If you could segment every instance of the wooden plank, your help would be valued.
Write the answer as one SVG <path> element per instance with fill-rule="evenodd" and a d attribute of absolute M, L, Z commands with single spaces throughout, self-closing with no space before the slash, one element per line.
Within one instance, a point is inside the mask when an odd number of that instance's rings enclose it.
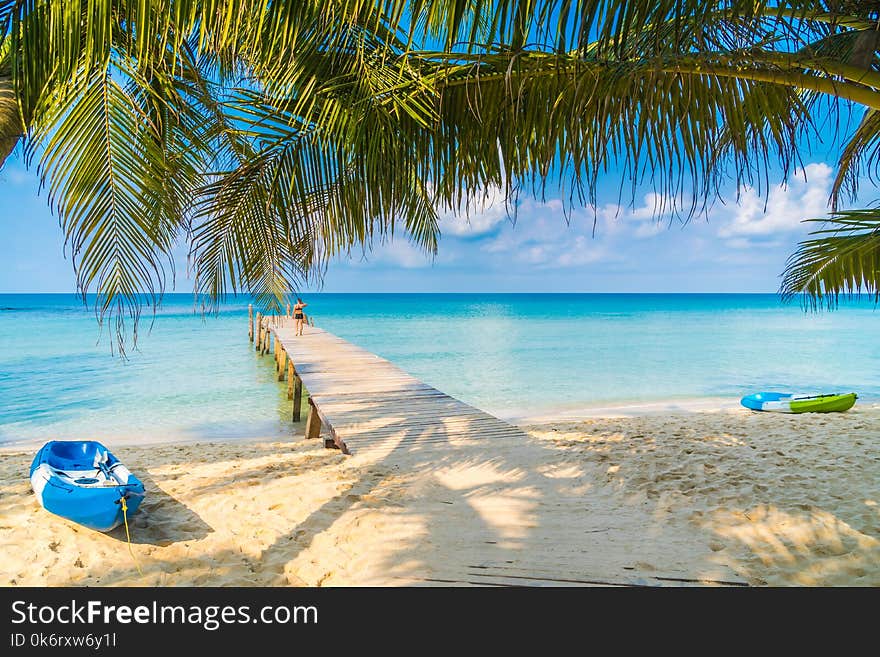
<path fill-rule="evenodd" d="M 360 408 L 397 405 L 411 407 L 425 406 L 439 410 L 443 409 L 480 410 L 463 402 L 443 395 L 429 394 L 419 390 L 405 390 L 398 393 L 375 393 L 362 396 L 342 397 L 335 397 L 327 393 L 322 396 L 325 405 L 332 405 L 341 409 L 346 408 Z"/>
<path fill-rule="evenodd" d="M 403 431 L 409 431 L 421 429 L 434 429 L 451 434 L 475 434 L 480 435 L 487 432 L 500 429 L 507 430 L 505 426 L 495 422 L 468 423 L 434 422 L 424 419 L 404 420 L 382 423 L 380 419 L 373 422 L 358 422 L 352 423 L 336 421 L 335 426 L 340 430 L 344 428 L 346 432 L 354 432 L 361 433 L 390 430 Z"/>
<path fill-rule="evenodd" d="M 370 409 L 354 413 L 333 407 L 326 407 L 321 403 L 322 410 L 326 415 L 345 419 L 337 420 L 337 425 L 355 427 L 404 426 L 420 425 L 441 426 L 451 429 L 456 428 L 464 428 L 475 429 L 487 426 L 504 426 L 493 418 L 475 413 L 468 415 L 462 414 L 450 415 L 434 414 L 427 410 L 415 411 L 402 406 Z"/>
<path fill-rule="evenodd" d="M 337 424 L 335 429 L 345 435 L 351 440 L 371 437 L 390 436 L 405 434 L 412 435 L 434 435 L 453 436 L 463 439 L 484 439 L 492 437 L 516 437 L 521 438 L 527 435 L 513 428 L 499 427 L 477 431 L 451 431 L 441 426 L 382 427 L 369 429 L 359 429 L 343 424 Z"/>
<path fill-rule="evenodd" d="M 479 440 L 503 441 L 505 439 L 522 439 L 521 435 L 509 432 L 498 432 L 475 435 L 458 433 L 450 434 L 445 432 L 425 431 L 418 433 L 409 433 L 402 431 L 367 433 L 360 434 L 348 432 L 341 428 L 337 431 L 345 437 L 346 443 L 353 447 L 365 444 L 373 444 L 379 441 L 390 440 L 394 439 L 402 443 L 415 442 L 457 442 Z"/>
<path fill-rule="evenodd" d="M 396 401 L 402 399 L 425 397 L 425 398 L 436 397 L 454 399 L 435 389 L 425 385 L 422 390 L 414 389 L 405 389 L 397 391 L 394 390 L 366 395 L 359 393 L 325 393 L 322 398 L 331 402 L 339 400 L 350 400 L 367 402 L 373 400 L 387 399 L 390 401 Z"/>
<path fill-rule="evenodd" d="M 395 408 L 400 412 L 405 410 L 408 414 L 429 414 L 436 417 L 451 417 L 455 416 L 468 417 L 477 415 L 481 417 L 493 417 L 478 409 L 458 402 L 444 400 L 443 398 L 416 399 L 403 399 L 392 401 L 387 400 L 363 402 L 359 403 L 352 401 L 341 402 L 337 401 L 329 402 L 322 397 L 322 407 L 328 412 L 343 412 L 355 415 L 373 412 L 377 410 L 393 413 Z"/>

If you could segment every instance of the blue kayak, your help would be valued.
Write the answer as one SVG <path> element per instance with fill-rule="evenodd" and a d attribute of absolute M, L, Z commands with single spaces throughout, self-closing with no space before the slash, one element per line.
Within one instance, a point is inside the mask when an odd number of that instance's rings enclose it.
<path fill-rule="evenodd" d="M 137 510 L 145 495 L 144 485 L 102 444 L 94 441 L 52 441 L 45 444 L 35 456 L 30 471 L 30 480 L 34 491 L 42 507 L 53 513 L 98 531 L 108 532 L 123 523 L 123 515 L 121 501 L 125 497 L 129 517 Z"/>

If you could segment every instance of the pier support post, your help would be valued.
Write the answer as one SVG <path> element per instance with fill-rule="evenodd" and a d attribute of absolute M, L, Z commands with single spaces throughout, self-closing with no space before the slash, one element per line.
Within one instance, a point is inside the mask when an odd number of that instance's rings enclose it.
<path fill-rule="evenodd" d="M 278 381 L 284 381 L 287 368 L 287 356 L 286 352 L 283 347 L 284 346 L 279 346 L 279 352 L 278 375 Z M 276 338 L 276 342 L 278 342 L 277 337 Z"/>
<path fill-rule="evenodd" d="M 294 422 L 299 422 L 301 419 L 302 393 L 303 387 L 301 378 L 294 371 L 292 376 L 293 380 L 293 414 L 292 418 Z"/>
<path fill-rule="evenodd" d="M 288 320 L 291 316 L 291 306 L 290 302 L 287 302 L 286 309 L 286 318 L 288 318 Z"/>
<path fill-rule="evenodd" d="M 309 398 L 309 414 L 307 420 L 305 432 L 305 439 L 315 439 L 320 436 L 321 426 L 321 420 L 315 408 L 311 398 Z"/>
<path fill-rule="evenodd" d="M 288 358 L 287 361 L 287 380 L 288 384 L 287 389 L 287 396 L 288 400 L 293 400 L 293 391 L 295 372 L 292 360 Z"/>
<path fill-rule="evenodd" d="M 258 312 L 256 315 L 255 340 L 255 350 L 260 351 L 262 344 L 262 315 Z"/>
<path fill-rule="evenodd" d="M 254 342 L 254 322 L 253 305 L 249 303 L 248 308 L 248 336 L 250 342 Z"/>

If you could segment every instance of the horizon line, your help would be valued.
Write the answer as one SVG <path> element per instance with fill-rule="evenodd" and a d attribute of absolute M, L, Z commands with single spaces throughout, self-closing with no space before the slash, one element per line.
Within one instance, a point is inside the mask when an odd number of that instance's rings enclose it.
<path fill-rule="evenodd" d="M 780 295 L 779 291 L 768 292 L 742 291 L 647 291 L 643 292 L 631 291 L 532 291 L 519 292 L 487 290 L 483 291 L 299 291 L 286 293 L 290 295 L 338 294 L 361 294 L 365 295 L 376 294 L 470 295 L 491 294 L 525 295 L 534 294 L 583 295 L 589 294 L 600 295 L 622 294 L 645 295 L 678 294 L 685 295 L 722 294 L 735 295 Z M 12 292 L 0 291 L 0 295 L 30 295 L 34 296 L 45 295 L 67 295 L 75 297 L 82 297 L 79 292 L 42 292 L 20 291 Z M 161 296 L 207 296 L 194 292 L 166 292 Z M 235 294 L 226 294 L 227 299 L 248 298 L 252 296 L 244 293 Z M 96 296 L 96 292 L 88 292 L 87 297 Z M 139 295 L 149 296 L 149 292 L 138 292 Z"/>

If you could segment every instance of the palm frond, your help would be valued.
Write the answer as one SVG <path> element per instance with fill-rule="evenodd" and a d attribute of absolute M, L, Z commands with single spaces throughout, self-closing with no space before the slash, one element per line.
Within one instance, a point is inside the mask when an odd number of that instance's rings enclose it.
<path fill-rule="evenodd" d="M 223 299 L 229 290 L 236 292 L 240 287 L 250 292 L 263 309 L 279 309 L 285 295 L 294 289 L 308 277 L 314 257 L 316 239 L 314 226 L 307 221 L 292 220 L 289 205 L 273 203 L 271 197 L 279 179 L 285 175 L 285 152 L 281 151 L 250 160 L 202 189 L 193 233 L 191 257 L 196 275 L 196 289 L 211 304 Z"/>
<path fill-rule="evenodd" d="M 2 37 L 2 16 L 0 16 L 0 167 L 22 137 L 24 131 L 13 80 L 11 73 L 10 56 L 10 39 Z"/>
<path fill-rule="evenodd" d="M 858 192 L 860 178 L 864 176 L 873 183 L 877 181 L 880 174 L 880 111 L 872 109 L 866 110 L 858 127 L 844 147 L 838 162 L 838 169 L 832 189 L 832 208 L 836 210 L 842 195 L 846 195 L 850 200 L 855 200 Z"/>
<path fill-rule="evenodd" d="M 269 306 L 321 269 L 331 255 L 369 246 L 401 229 L 429 253 L 437 250 L 437 207 L 460 208 L 483 189 L 501 187 L 509 196 L 524 187 L 542 196 L 549 180 L 562 179 L 573 203 L 595 202 L 598 177 L 616 163 L 632 194 L 646 182 L 664 199 L 656 211 L 693 215 L 731 177 L 739 184 L 764 181 L 778 161 L 787 170 L 799 161 L 798 145 L 811 130 L 820 98 L 847 99 L 872 109 L 844 151 L 835 196 L 844 188 L 854 194 L 861 170 L 876 168 L 880 80 L 875 29 L 878 11 L 874 3 L 848 3 L 675 0 L 302 0 L 297 2 L 164 0 L 0 0 L 0 153 L 24 131 L 28 158 L 40 160 L 39 169 L 73 252 L 80 291 L 98 291 L 100 318 L 133 316 L 162 296 L 172 243 L 188 232 L 198 291 L 214 302 L 230 291 L 249 290 Z"/>
<path fill-rule="evenodd" d="M 822 222 L 822 228 L 810 233 L 810 238 L 800 243 L 797 250 L 790 258 L 783 274 L 781 293 L 786 301 L 801 295 L 805 307 L 816 309 L 822 306 L 833 308 L 837 306 L 841 297 L 859 296 L 864 293 L 870 295 L 876 304 L 880 299 L 880 208 L 835 212 L 828 220 L 810 220 Z"/>
<path fill-rule="evenodd" d="M 153 127 L 135 100 L 107 70 L 64 90 L 64 102 L 47 102 L 45 107 L 36 108 L 38 130 L 33 133 L 27 149 L 29 160 L 39 153 L 38 168 L 42 183 L 47 186 L 51 205 L 58 214 L 74 264 L 78 289 L 84 297 L 90 290 L 97 294 L 96 312 L 100 320 L 114 319 L 120 350 L 125 346 L 125 316 L 137 319 L 144 304 L 156 306 L 164 288 L 165 274 L 162 263 L 170 252 L 180 219 L 168 212 L 169 206 L 160 200 L 166 197 L 161 186 L 164 180 L 163 153 Z"/>
<path fill-rule="evenodd" d="M 473 64 L 438 66 L 436 84 L 440 95 L 439 108 L 442 124 L 433 134 L 431 173 L 441 198 L 452 199 L 457 191 L 500 182 L 510 190 L 529 183 L 535 193 L 542 194 L 547 180 L 566 175 L 578 202 L 595 200 L 596 182 L 600 173 L 615 164 L 622 170 L 622 184 L 631 186 L 632 194 L 640 184 L 648 183 L 675 207 L 658 208 L 659 213 L 677 209 L 689 216 L 729 176 L 728 166 L 739 182 L 749 182 L 781 160 L 796 162 L 799 132 L 807 122 L 807 111 L 795 90 L 788 86 L 702 73 L 692 64 L 688 72 L 673 58 L 619 62 L 564 55 L 539 55 L 532 53 L 513 58 L 502 55 L 476 57 Z"/>

